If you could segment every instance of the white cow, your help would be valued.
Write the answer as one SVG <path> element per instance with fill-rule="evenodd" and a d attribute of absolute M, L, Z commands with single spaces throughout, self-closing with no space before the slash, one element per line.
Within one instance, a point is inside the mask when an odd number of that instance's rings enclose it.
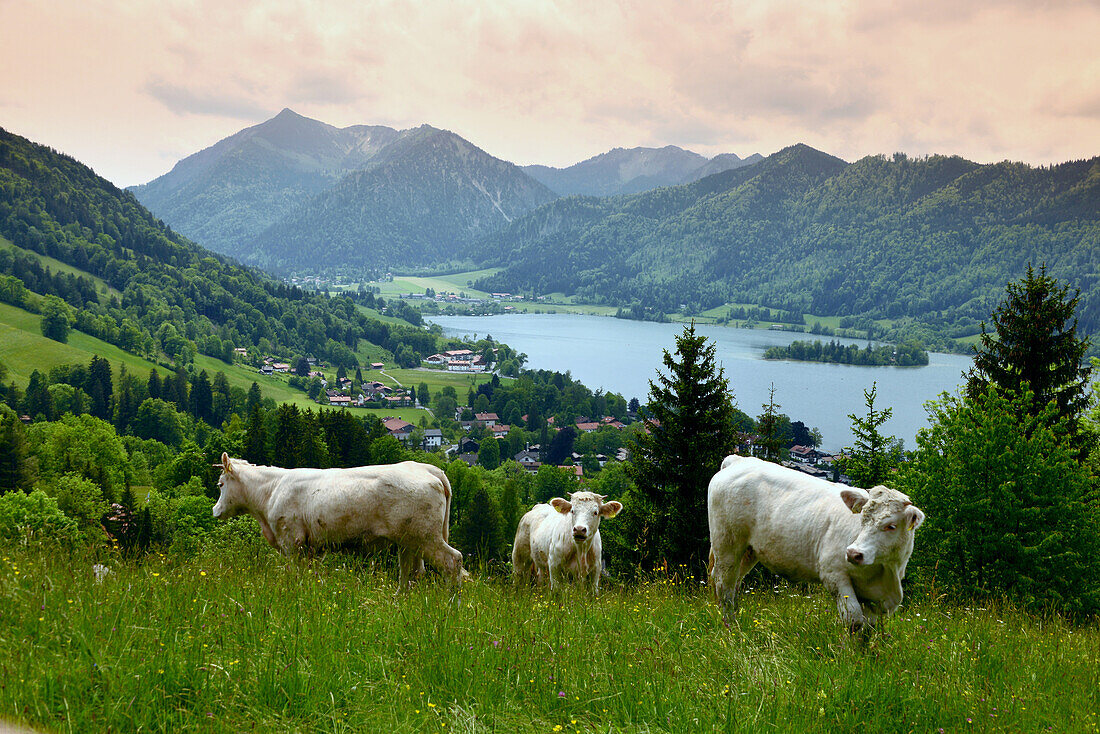
<path fill-rule="evenodd" d="M 227 518 L 247 512 L 257 520 L 267 541 L 285 555 L 344 545 L 372 546 L 387 540 L 399 545 L 399 584 L 404 589 L 423 566 L 423 558 L 457 583 L 463 575 L 461 553 L 447 543 L 451 498 L 450 484 L 444 472 L 433 465 L 409 461 L 396 464 L 340 469 L 284 468 L 254 465 L 223 453 L 219 480 L 220 496 L 212 511 L 215 518 Z"/>
<path fill-rule="evenodd" d="M 914 533 L 926 517 L 904 494 L 880 485 L 868 491 L 838 485 L 751 457 L 729 456 L 711 480 L 707 494 L 711 545 L 711 577 L 726 621 L 736 608 L 738 588 L 743 578 L 758 561 L 771 571 L 798 581 L 821 581 L 835 595 L 841 620 L 854 631 L 894 611 L 903 600 L 901 581 L 913 549 Z"/>
<path fill-rule="evenodd" d="M 554 498 L 547 504 L 536 505 L 522 517 L 517 529 L 512 556 L 514 579 L 517 584 L 549 581 L 552 591 L 557 589 L 568 578 L 583 582 L 593 594 L 598 594 L 599 579 L 602 571 L 602 542 L 599 532 L 600 518 L 612 518 L 622 510 L 622 504 L 616 501 L 605 502 L 606 497 L 592 492 L 576 492 L 569 495 L 570 499 Z"/>

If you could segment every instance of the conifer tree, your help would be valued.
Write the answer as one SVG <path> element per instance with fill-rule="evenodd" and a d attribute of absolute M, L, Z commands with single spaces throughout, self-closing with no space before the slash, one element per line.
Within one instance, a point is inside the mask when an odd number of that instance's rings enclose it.
<path fill-rule="evenodd" d="M 967 374 L 967 394 L 972 397 L 984 394 L 990 383 L 1003 391 L 1021 392 L 1026 388 L 1032 396 L 1028 415 L 1039 415 L 1048 402 L 1054 401 L 1057 409 L 1053 416 L 1066 419 L 1065 425 L 1077 450 L 1082 451 L 1089 449 L 1090 439 L 1080 431 L 1079 421 L 1088 404 L 1088 387 L 1091 368 L 1083 360 L 1090 344 L 1087 337 L 1077 337 L 1075 311 L 1079 301 L 1079 293 L 1070 294 L 1069 289 L 1047 274 L 1043 264 L 1038 273 L 1029 265 L 1024 279 L 1007 284 L 1005 298 L 992 314 L 994 331 L 989 333 L 983 321 L 979 347 L 975 347 L 974 367 Z"/>
<path fill-rule="evenodd" d="M 35 478 L 32 461 L 29 457 L 29 449 L 24 427 L 17 414 L 6 406 L 0 404 L 0 494 L 16 490 L 30 490 Z"/>
<path fill-rule="evenodd" d="M 756 427 L 759 437 L 759 447 L 762 453 L 758 456 L 767 461 L 778 463 L 785 459 L 786 450 L 783 444 L 780 428 L 781 419 L 778 411 L 781 406 L 775 402 L 775 386 L 773 382 L 769 389 L 769 401 L 762 405 L 763 413 L 757 418 Z"/>
<path fill-rule="evenodd" d="M 32 371 L 23 403 L 25 411 L 33 420 L 42 415 L 47 421 L 54 420 L 54 403 L 48 389 L 48 377 L 37 370 Z"/>
<path fill-rule="evenodd" d="M 660 545 L 658 553 L 672 565 L 687 564 L 690 574 L 703 575 L 708 545 L 708 526 L 706 498 L 709 481 L 725 457 L 734 450 L 733 406 L 724 370 L 716 364 L 714 344 L 696 333 L 694 322 L 676 340 L 675 356 L 665 349 L 663 361 L 668 374 L 658 373 L 656 381 L 650 381 L 648 433 L 636 434 L 632 448 L 633 459 L 628 473 L 653 513 L 650 524 L 652 535 Z"/>
<path fill-rule="evenodd" d="M 845 448 L 844 470 L 856 487 L 870 488 L 887 482 L 900 460 L 900 443 L 892 436 L 883 435 L 878 429 L 892 416 L 892 407 L 876 411 L 875 402 L 877 391 L 877 383 L 873 382 L 871 389 L 864 392 L 867 415 L 863 417 L 853 414 L 849 414 L 855 439 L 854 446 Z"/>
<path fill-rule="evenodd" d="M 266 446 L 266 436 L 265 421 L 263 411 L 259 403 L 255 403 L 250 410 L 246 432 L 244 451 L 244 460 L 257 465 L 266 465 L 268 461 Z"/>

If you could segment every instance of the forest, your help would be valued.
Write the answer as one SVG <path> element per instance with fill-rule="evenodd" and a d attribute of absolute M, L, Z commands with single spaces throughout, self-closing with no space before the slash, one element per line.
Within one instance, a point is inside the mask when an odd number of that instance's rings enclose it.
<path fill-rule="evenodd" d="M 875 345 L 869 342 L 863 349 L 853 344 L 844 345 L 834 341 L 823 343 L 818 339 L 813 342 L 796 340 L 788 345 L 767 347 L 763 355 L 764 359 L 777 360 L 781 359 L 856 365 L 889 366 L 919 366 L 928 364 L 928 354 L 919 343 L 908 342 L 896 345 L 885 344 Z"/>
<path fill-rule="evenodd" d="M 727 303 L 749 303 L 798 313 L 891 320 L 886 340 L 953 338 L 975 334 L 1007 282 L 1021 276 L 1027 263 L 1046 264 L 1050 273 L 1083 293 L 1077 316 L 1085 333 L 1100 333 L 1100 209 L 1100 158 L 1039 167 L 1009 162 L 981 165 L 956 157 L 870 156 L 850 164 L 801 144 L 781 151 L 755 165 L 718 174 L 691 184 L 614 198 L 566 197 L 540 207 L 482 242 L 475 258 L 506 269 L 474 286 L 483 290 L 541 294 L 561 292 L 586 302 L 630 307 L 633 302 L 655 311 L 696 313 Z"/>

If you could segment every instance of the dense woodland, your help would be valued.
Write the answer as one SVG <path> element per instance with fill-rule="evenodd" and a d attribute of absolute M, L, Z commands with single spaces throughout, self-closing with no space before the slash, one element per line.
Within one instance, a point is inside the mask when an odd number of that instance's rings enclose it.
<path fill-rule="evenodd" d="M 89 277 L 50 272 L 31 254 L 0 247 L 0 299 L 34 312 L 42 312 L 44 295 L 56 296 L 65 302 L 59 317 L 71 326 L 141 356 L 187 365 L 197 351 L 229 362 L 234 347 L 254 348 L 262 354 L 311 355 L 348 368 L 358 363 L 356 354 L 363 339 L 395 353 L 402 349 L 421 358 L 438 350 L 439 333 L 369 319 L 347 298 L 302 291 L 198 247 L 159 222 L 132 197 L 69 157 L 0 129 L 0 234 L 22 249 L 49 256 L 102 280 L 99 288 Z"/>
<path fill-rule="evenodd" d="M 892 320 L 892 330 L 878 336 L 893 342 L 916 336 L 926 343 L 975 333 L 1007 282 L 1021 276 L 1028 262 L 1045 263 L 1052 274 L 1084 294 L 1077 316 L 1085 333 L 1100 333 L 1100 158 L 1038 168 L 1016 163 L 981 165 L 956 157 L 871 156 L 850 164 L 800 144 L 776 153 L 758 164 L 717 174 L 687 185 L 613 198 L 569 197 L 542 206 L 483 242 L 475 257 L 506 269 L 476 286 L 489 291 L 574 294 L 585 302 L 640 306 L 663 312 L 697 312 L 726 303 L 752 303 L 799 313 Z"/>
<path fill-rule="evenodd" d="M 863 348 L 853 344 L 845 345 L 832 341 L 825 343 L 817 340 L 813 342 L 805 341 L 795 341 L 785 346 L 775 346 L 767 348 L 764 353 L 764 359 L 777 360 L 781 359 L 857 365 L 888 366 L 916 366 L 928 364 L 928 353 L 918 344 L 911 342 L 895 345 L 876 345 L 869 343 Z"/>

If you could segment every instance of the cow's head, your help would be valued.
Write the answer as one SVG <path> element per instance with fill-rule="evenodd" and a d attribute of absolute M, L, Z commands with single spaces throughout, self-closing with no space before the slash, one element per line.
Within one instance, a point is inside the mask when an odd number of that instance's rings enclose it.
<path fill-rule="evenodd" d="M 248 465 L 242 460 L 233 460 L 223 451 L 220 464 L 212 465 L 222 469 L 218 481 L 220 496 L 212 511 L 215 518 L 222 519 L 227 519 L 243 513 L 247 511 L 244 488 L 239 471 L 242 465 Z"/>
<path fill-rule="evenodd" d="M 622 504 L 616 501 L 605 502 L 605 496 L 586 491 L 569 494 L 570 499 L 555 498 L 550 501 L 551 506 L 561 514 L 570 516 L 572 533 L 575 542 L 579 544 L 585 543 L 597 534 L 601 518 L 612 518 L 622 510 Z"/>
<path fill-rule="evenodd" d="M 861 525 L 857 538 L 846 548 L 846 560 L 854 566 L 865 566 L 877 563 L 906 563 L 913 549 L 913 533 L 925 519 L 924 513 L 911 502 L 907 495 L 880 485 L 868 491 L 855 488 L 847 488 L 841 491 L 841 498 L 852 512 L 861 514 Z"/>

